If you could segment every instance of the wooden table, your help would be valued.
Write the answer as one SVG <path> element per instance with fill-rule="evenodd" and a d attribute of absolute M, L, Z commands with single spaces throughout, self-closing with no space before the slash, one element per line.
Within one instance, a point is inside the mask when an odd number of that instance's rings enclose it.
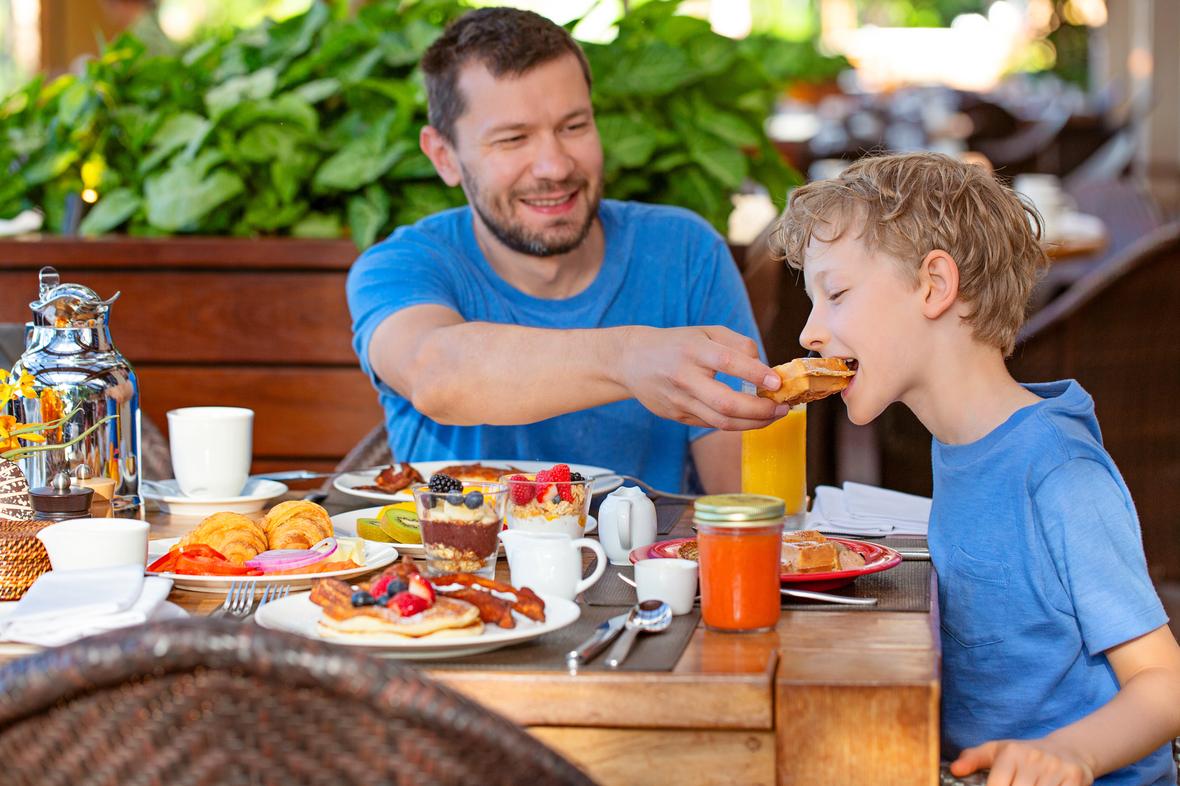
<path fill-rule="evenodd" d="M 922 613 L 833 611 L 784 611 L 774 632 L 748 635 L 720 634 L 699 628 L 672 672 L 584 673 L 573 677 L 563 671 L 435 670 L 430 675 L 511 719 L 585 769 L 599 783 L 631 786 L 713 784 L 832 786 L 866 783 L 880 786 L 938 784 L 939 663 L 936 612 Z M 176 590 L 169 598 L 196 615 L 210 612 L 221 603 L 222 596 Z M 152 514 L 152 539 L 178 536 L 190 530 L 195 520 Z M 676 529 L 691 534 L 684 519 Z"/>

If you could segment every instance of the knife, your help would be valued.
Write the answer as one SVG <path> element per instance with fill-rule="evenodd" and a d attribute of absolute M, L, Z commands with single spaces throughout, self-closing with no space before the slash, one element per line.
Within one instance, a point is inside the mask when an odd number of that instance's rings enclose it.
<path fill-rule="evenodd" d="M 578 666 L 587 663 L 604 650 L 618 635 L 623 629 L 629 613 L 624 613 L 605 620 L 598 626 L 590 637 L 576 648 L 566 654 L 566 664 L 571 673 L 576 673 Z"/>

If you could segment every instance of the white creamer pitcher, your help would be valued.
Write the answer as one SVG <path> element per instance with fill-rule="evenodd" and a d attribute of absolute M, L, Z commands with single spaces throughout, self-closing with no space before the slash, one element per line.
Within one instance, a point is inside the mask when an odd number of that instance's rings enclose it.
<path fill-rule="evenodd" d="M 541 533 L 518 530 L 504 530 L 498 534 L 505 547 L 510 569 L 511 584 L 527 587 L 538 593 L 549 594 L 571 600 L 594 584 L 604 573 L 606 566 L 606 557 L 601 544 L 587 538 L 571 539 L 568 535 L 560 533 Z M 582 564 L 581 551 L 585 547 L 597 555 L 596 568 L 589 577 L 582 579 Z"/>
<path fill-rule="evenodd" d="M 655 504 L 636 486 L 620 488 L 612 492 L 603 500 L 598 513 L 598 532 L 600 541 L 611 563 L 617 565 L 629 565 L 629 554 L 634 548 L 654 544 L 657 528 Z"/>

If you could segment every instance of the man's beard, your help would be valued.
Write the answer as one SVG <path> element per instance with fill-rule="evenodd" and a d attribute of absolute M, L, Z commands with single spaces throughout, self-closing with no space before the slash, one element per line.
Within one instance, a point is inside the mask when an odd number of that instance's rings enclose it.
<path fill-rule="evenodd" d="M 483 203 L 478 182 L 466 169 L 462 168 L 463 182 L 470 204 L 490 231 L 502 244 L 516 252 L 538 257 L 548 257 L 567 253 L 579 247 L 587 237 L 596 217 L 602 193 L 601 180 L 589 203 L 589 209 L 581 226 L 573 233 L 563 239 L 551 240 L 545 236 L 553 233 L 554 229 L 544 232 L 529 231 L 520 223 L 511 223 L 507 218 L 496 215 L 491 207 Z M 541 181 L 536 189 L 544 194 L 561 191 L 584 190 L 589 183 L 583 179 L 559 182 Z M 520 196 L 511 192 L 508 199 L 509 206 Z"/>

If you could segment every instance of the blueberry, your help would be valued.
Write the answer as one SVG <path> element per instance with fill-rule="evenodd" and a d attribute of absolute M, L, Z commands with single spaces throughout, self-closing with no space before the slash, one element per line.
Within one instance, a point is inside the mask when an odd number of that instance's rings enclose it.
<path fill-rule="evenodd" d="M 378 602 L 370 593 L 362 590 L 353 593 L 351 597 L 351 603 L 354 607 L 358 607 L 374 605 Z"/>
<path fill-rule="evenodd" d="M 387 585 L 386 594 L 391 597 L 401 592 L 409 590 L 407 582 L 401 579 L 394 579 Z"/>
<path fill-rule="evenodd" d="M 387 604 L 393 593 L 386 592 L 374 599 L 374 604 L 383 606 L 387 605 Z"/>
<path fill-rule="evenodd" d="M 473 510 L 479 509 L 483 504 L 483 494 L 478 491 L 473 491 L 466 494 L 463 501 L 466 507 Z"/>
<path fill-rule="evenodd" d="M 446 502 L 453 506 L 458 506 L 464 504 L 464 496 L 460 493 L 451 493 L 446 496 Z"/>

